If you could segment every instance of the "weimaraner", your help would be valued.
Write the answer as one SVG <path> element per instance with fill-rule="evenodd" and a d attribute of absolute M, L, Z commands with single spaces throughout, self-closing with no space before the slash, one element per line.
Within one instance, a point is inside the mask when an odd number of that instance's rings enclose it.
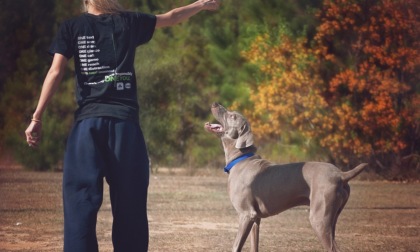
<path fill-rule="evenodd" d="M 241 251 L 249 233 L 251 232 L 251 251 L 258 251 L 259 235 L 259 227 L 261 218 L 269 217 L 296 206 L 309 204 L 310 212 L 309 216 L 310 222 L 325 250 L 333 252 L 338 251 L 335 239 L 335 228 L 337 220 L 349 197 L 350 189 L 348 182 L 362 171 L 367 164 L 365 163 L 359 165 L 351 171 L 343 172 L 330 163 L 317 162 L 294 163 L 281 165 L 272 163 L 255 154 L 256 150 L 250 126 L 246 119 L 236 111 L 229 111 L 219 104 L 214 103 L 211 108 L 212 114 L 220 124 L 205 123 L 205 129 L 221 138 L 225 154 L 226 164 L 225 171 L 229 173 L 228 182 L 228 192 L 232 203 L 239 215 L 239 228 L 234 243 L 232 251 Z"/>

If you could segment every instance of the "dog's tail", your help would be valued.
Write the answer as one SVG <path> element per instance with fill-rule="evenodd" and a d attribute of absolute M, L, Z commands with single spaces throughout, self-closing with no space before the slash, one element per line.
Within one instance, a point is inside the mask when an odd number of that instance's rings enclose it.
<path fill-rule="evenodd" d="M 355 177 L 363 171 L 364 169 L 368 164 L 366 163 L 362 163 L 353 169 L 349 171 L 345 172 L 344 171 L 341 175 L 341 178 L 343 182 L 347 182 Z"/>

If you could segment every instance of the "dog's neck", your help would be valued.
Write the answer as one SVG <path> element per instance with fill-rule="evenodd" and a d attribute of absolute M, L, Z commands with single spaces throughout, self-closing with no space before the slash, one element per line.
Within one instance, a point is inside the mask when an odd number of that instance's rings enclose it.
<path fill-rule="evenodd" d="M 226 164 L 230 163 L 233 160 L 247 153 L 254 153 L 258 150 L 257 149 L 254 145 L 248 146 L 250 147 L 238 149 L 235 147 L 236 141 L 235 139 L 223 138 L 222 137 L 222 142 L 225 154 L 225 156 Z"/>

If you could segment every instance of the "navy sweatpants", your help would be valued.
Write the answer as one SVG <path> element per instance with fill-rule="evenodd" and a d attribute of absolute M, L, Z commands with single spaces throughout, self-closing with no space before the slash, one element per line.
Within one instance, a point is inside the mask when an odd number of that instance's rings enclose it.
<path fill-rule="evenodd" d="M 149 180 L 149 161 L 143 136 L 138 123 L 106 117 L 84 119 L 75 124 L 68 139 L 64 161 L 63 184 L 64 220 L 64 252 L 94 252 L 99 250 L 96 235 L 96 227 L 97 215 L 103 199 L 103 182 L 105 177 L 109 185 L 113 217 L 112 238 L 115 252 L 140 252 L 147 251 L 148 245 L 147 192 Z"/>

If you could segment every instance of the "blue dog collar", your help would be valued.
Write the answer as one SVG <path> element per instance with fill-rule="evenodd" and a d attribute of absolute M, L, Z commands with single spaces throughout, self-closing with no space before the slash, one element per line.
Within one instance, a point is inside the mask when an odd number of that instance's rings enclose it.
<path fill-rule="evenodd" d="M 227 165 L 224 169 L 225 172 L 228 173 L 229 173 L 229 172 L 233 167 L 235 165 L 241 161 L 245 159 L 254 155 L 254 153 L 247 153 L 233 160 L 228 164 Z"/>

